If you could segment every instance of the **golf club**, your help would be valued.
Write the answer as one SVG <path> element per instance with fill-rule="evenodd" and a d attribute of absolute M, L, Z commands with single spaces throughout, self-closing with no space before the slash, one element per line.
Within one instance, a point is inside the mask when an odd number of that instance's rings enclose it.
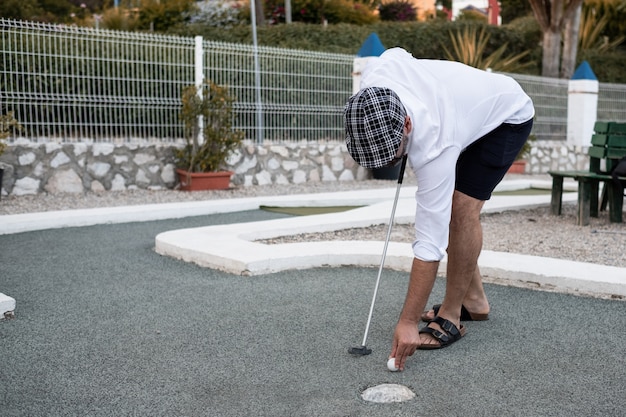
<path fill-rule="evenodd" d="M 407 159 L 407 155 L 404 155 L 401 162 L 401 166 L 399 174 L 396 192 L 384 246 L 373 295 L 364 334 L 363 340 L 361 346 L 348 348 L 350 354 L 363 356 L 365 355 L 369 355 L 372 351 L 366 347 L 366 343 L 370 326 L 375 302 L 380 282 L 382 272 L 386 256 L 387 249 L 390 238 L 393 223 L 397 204 L 402 183 Z"/>

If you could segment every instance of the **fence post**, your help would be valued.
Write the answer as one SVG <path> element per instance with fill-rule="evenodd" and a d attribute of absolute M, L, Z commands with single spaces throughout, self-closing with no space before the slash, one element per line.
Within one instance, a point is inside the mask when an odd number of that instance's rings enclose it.
<path fill-rule="evenodd" d="M 365 67 L 368 61 L 372 57 L 378 57 L 386 50 L 376 33 L 374 32 L 369 35 L 364 42 L 358 52 L 353 62 L 353 70 L 352 75 L 353 79 L 352 94 L 354 94 L 358 92 L 360 88 L 361 72 Z"/>
<path fill-rule="evenodd" d="M 204 70 L 204 64 L 203 59 L 204 55 L 203 44 L 203 40 L 202 36 L 195 36 L 194 65 L 195 70 L 194 73 L 194 82 L 198 92 L 198 95 L 202 100 L 203 96 Z M 198 144 L 202 144 L 204 141 L 204 123 L 203 116 L 198 116 L 198 126 L 199 130 L 198 135 Z"/>
<path fill-rule="evenodd" d="M 595 122 L 597 117 L 597 109 L 599 86 L 599 82 L 586 60 L 577 69 L 569 82 L 568 89 L 567 124 L 567 144 L 577 146 L 590 146 Z"/>
<path fill-rule="evenodd" d="M 263 115 L 261 91 L 260 66 L 259 59 L 257 35 L 256 20 L 257 19 L 256 12 L 255 0 L 250 0 L 251 13 L 251 17 L 253 41 L 253 52 L 254 58 L 256 98 L 257 120 L 257 144 L 262 144 L 264 136 L 263 125 Z"/>

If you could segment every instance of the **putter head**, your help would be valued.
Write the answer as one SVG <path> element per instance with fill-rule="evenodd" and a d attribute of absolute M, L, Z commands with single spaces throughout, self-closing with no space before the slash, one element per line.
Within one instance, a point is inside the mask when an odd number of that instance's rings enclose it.
<path fill-rule="evenodd" d="M 362 346 L 358 347 L 352 347 L 348 349 L 348 352 L 353 355 L 363 356 L 371 354 L 372 350 L 367 348 L 366 346 Z"/>

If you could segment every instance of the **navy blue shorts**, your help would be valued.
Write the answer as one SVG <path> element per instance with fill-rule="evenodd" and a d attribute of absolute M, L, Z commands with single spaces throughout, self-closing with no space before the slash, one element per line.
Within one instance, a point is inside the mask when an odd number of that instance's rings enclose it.
<path fill-rule="evenodd" d="M 518 125 L 504 123 L 469 146 L 461 153 L 456 166 L 456 190 L 476 199 L 484 201 L 489 200 L 494 189 L 504 176 L 528 138 L 532 128 L 533 119 Z"/>

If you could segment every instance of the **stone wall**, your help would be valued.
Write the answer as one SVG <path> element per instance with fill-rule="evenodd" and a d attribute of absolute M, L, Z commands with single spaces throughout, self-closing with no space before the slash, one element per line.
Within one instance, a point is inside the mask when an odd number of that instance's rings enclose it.
<path fill-rule="evenodd" d="M 540 141 L 533 143 L 531 150 L 530 157 L 526 169 L 526 173 L 535 174 L 545 174 L 551 170 L 583 170 L 588 169 L 589 159 L 587 155 L 588 147 L 581 147 L 568 145 L 561 141 Z"/>
<path fill-rule="evenodd" d="M 9 147 L 0 159 L 5 169 L 2 187 L 2 195 L 21 195 L 43 193 L 78 193 L 88 191 L 99 192 L 107 190 L 150 189 L 154 190 L 175 188 L 178 184 L 175 169 L 173 149 L 174 145 L 148 144 L 70 143 L 66 144 L 50 143 L 39 144 L 26 141 L 18 141 Z M 315 142 L 260 146 L 246 144 L 227 161 L 227 168 L 235 172 L 231 184 L 245 186 L 326 181 L 362 180 L 370 177 L 370 172 L 356 164 L 348 155 L 344 145 L 339 143 L 319 143 Z"/>
<path fill-rule="evenodd" d="M 5 168 L 1 194 L 21 195 L 43 193 L 77 193 L 89 191 L 98 192 L 107 190 L 150 189 L 154 190 L 175 188 L 178 183 L 175 173 L 173 145 L 154 144 L 66 143 L 33 143 L 26 141 L 18 141 L 10 146 L 0 159 Z M 233 185 L 245 186 L 329 181 L 362 180 L 371 178 L 371 172 L 357 165 L 347 153 L 345 146 L 341 143 L 304 142 L 300 143 L 254 145 L 246 144 L 227 161 L 228 168 L 235 172 L 232 181 Z M 586 148 L 569 147 L 560 142 L 538 142 L 533 145 L 529 162 L 526 168 L 527 173 L 542 174 L 550 170 L 585 169 L 587 165 Z"/>

